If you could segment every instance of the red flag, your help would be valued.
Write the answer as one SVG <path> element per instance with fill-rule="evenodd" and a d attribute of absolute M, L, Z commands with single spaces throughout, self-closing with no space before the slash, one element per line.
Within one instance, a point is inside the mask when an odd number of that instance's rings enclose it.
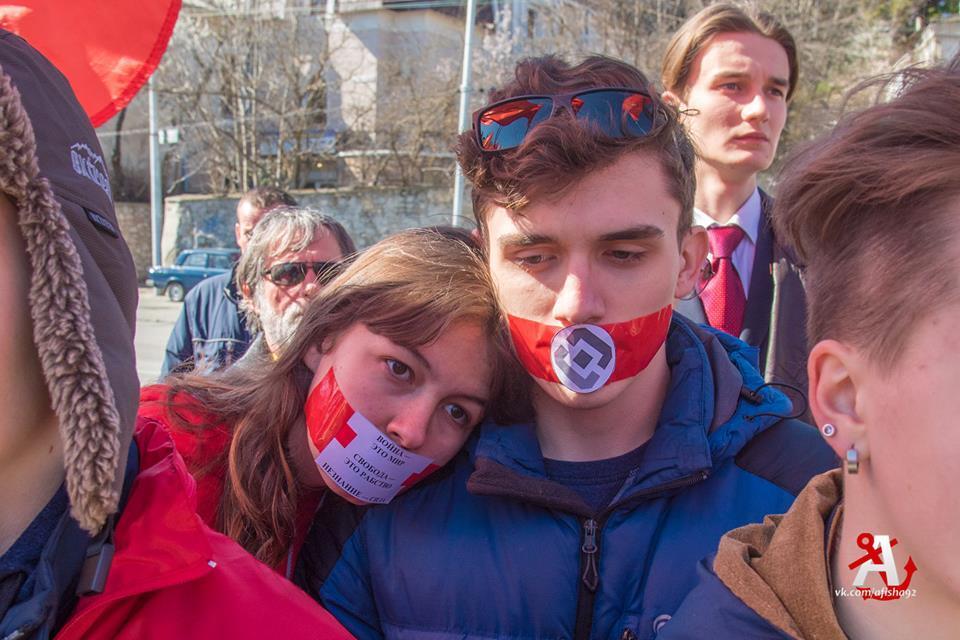
<path fill-rule="evenodd" d="M 18 34 L 43 54 L 68 78 L 76 95 L 95 127 L 104 123 L 129 103 L 156 68 L 166 49 L 181 7 L 181 0 L 14 0 L 0 5 L 0 27 Z"/>

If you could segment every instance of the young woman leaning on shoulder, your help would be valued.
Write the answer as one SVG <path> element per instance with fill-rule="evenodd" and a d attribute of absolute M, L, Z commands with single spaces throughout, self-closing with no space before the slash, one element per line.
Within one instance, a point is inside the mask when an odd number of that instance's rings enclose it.
<path fill-rule="evenodd" d="M 160 420 L 172 430 L 177 445 L 197 481 L 200 517 L 245 547 L 254 556 L 289 577 L 320 501 L 382 504 L 440 468 L 454 456 L 491 407 L 512 407 L 517 402 L 504 400 L 519 389 L 505 327 L 482 259 L 463 241 L 431 230 L 412 230 L 393 235 L 366 250 L 312 300 L 290 344 L 275 363 L 230 368 L 211 376 L 189 374 L 143 390 L 140 420 Z M 328 504 L 323 513 L 350 512 Z"/>

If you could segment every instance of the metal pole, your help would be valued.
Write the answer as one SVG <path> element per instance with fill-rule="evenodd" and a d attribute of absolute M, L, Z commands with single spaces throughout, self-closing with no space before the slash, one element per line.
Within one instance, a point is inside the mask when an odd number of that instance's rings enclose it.
<path fill-rule="evenodd" d="M 149 127 L 150 178 L 151 212 L 152 264 L 158 267 L 161 263 L 162 201 L 162 192 L 161 171 L 159 147 L 159 136 L 157 122 L 157 103 L 152 74 L 148 81 Z"/>
<path fill-rule="evenodd" d="M 469 128 L 469 107 L 471 88 L 471 57 L 476 8 L 475 0 L 467 0 L 463 62 L 462 69 L 462 80 L 460 88 L 460 98 L 458 134 Z M 458 163 L 456 168 L 452 216 L 452 225 L 458 226 L 462 215 L 464 184 L 464 177 Z"/>

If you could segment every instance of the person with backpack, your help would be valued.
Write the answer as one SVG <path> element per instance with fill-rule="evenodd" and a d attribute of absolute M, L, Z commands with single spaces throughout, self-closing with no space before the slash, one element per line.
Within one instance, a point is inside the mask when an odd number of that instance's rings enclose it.
<path fill-rule="evenodd" d="M 346 639 L 351 636 L 307 596 L 251 556 L 236 543 L 206 526 L 196 514 L 196 488 L 168 432 L 148 424 L 135 428 L 139 392 L 133 339 L 137 301 L 136 269 L 118 227 L 97 138 L 65 77 L 23 39 L 0 29 L 0 290 L 4 330 L 1 336 L 3 407 L 0 427 L 0 637 L 12 639 L 253 638 L 269 637 Z"/>

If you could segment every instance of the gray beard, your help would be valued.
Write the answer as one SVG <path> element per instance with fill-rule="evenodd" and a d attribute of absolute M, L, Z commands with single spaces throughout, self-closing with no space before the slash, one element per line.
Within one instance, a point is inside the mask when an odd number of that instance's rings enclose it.
<path fill-rule="evenodd" d="M 299 325 L 303 314 L 303 308 L 297 303 L 290 304 L 283 313 L 277 313 L 266 299 L 258 291 L 256 295 L 258 307 L 260 311 L 259 320 L 264 337 L 271 352 L 277 352 L 290 341 Z"/>

